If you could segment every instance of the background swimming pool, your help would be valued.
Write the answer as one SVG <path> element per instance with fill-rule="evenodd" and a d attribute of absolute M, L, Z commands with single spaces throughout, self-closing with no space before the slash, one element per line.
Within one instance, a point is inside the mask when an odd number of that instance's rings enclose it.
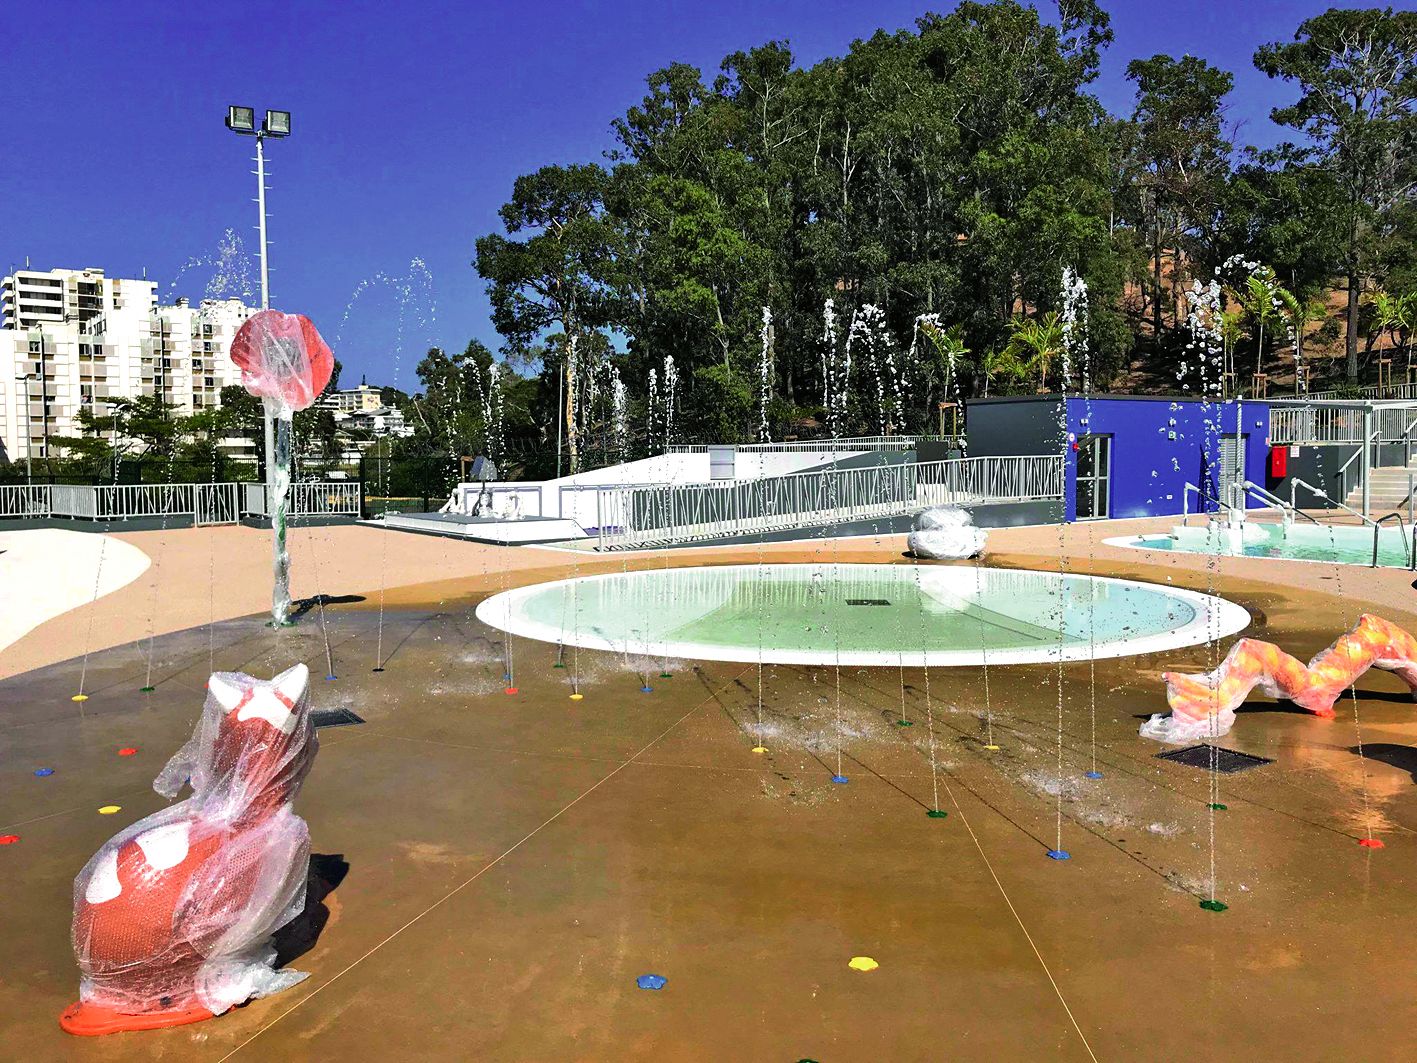
<path fill-rule="evenodd" d="M 1247 536 L 1254 536 L 1253 541 L 1246 541 L 1237 552 L 1216 528 L 1204 526 L 1174 528 L 1171 534 L 1161 533 L 1133 538 L 1124 537 L 1107 541 L 1114 544 L 1140 548 L 1195 553 L 1204 553 L 1371 565 L 1373 557 L 1373 529 L 1369 527 L 1302 524 L 1293 524 L 1287 530 L 1281 525 L 1246 522 Z M 1378 565 L 1386 567 L 1407 568 L 1409 563 L 1403 530 L 1388 525 L 1379 531 Z"/>

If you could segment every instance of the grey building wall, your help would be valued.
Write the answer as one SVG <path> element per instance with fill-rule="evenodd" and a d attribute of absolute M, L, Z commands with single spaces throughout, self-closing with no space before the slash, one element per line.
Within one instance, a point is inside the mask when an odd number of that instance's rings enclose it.
<path fill-rule="evenodd" d="M 971 457 L 1046 454 L 1055 455 L 1061 452 L 1059 429 L 1062 399 L 1055 395 L 1045 395 L 991 399 L 975 399 L 970 402 L 967 419 L 968 450 Z"/>

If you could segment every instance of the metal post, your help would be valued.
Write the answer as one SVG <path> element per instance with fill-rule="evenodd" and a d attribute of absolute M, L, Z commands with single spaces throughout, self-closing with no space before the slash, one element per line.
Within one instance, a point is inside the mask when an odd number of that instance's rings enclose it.
<path fill-rule="evenodd" d="M 1362 483 L 1361 498 L 1361 512 L 1366 519 L 1370 513 L 1371 476 L 1371 439 L 1373 431 L 1373 409 L 1370 403 L 1363 410 L 1363 434 L 1361 468 Z"/>
<path fill-rule="evenodd" d="M 24 386 L 23 407 L 26 450 L 26 487 L 32 486 L 32 434 L 30 425 L 29 402 L 29 396 L 28 385 L 34 374 L 27 374 L 16 378 L 17 382 L 22 382 Z"/>
<path fill-rule="evenodd" d="M 267 249 L 265 186 L 263 145 L 264 135 L 257 131 L 256 136 L 258 190 L 259 234 L 259 256 L 262 309 L 269 309 L 268 260 Z"/>

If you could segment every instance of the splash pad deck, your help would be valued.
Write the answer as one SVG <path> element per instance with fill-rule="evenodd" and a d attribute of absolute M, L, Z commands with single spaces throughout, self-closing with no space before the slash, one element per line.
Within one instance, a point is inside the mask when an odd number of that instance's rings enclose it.
<path fill-rule="evenodd" d="M 1197 909 L 1210 813 L 1205 771 L 1160 761 L 1135 734 L 1138 714 L 1158 710 L 1158 670 L 1208 667 L 1208 646 L 1096 663 L 1097 723 L 1105 780 L 1085 781 L 1089 663 L 1064 665 L 1064 863 L 1043 858 L 1053 839 L 1055 665 L 990 668 L 998 751 L 982 748 L 983 668 L 841 670 L 849 786 L 832 785 L 821 736 L 832 724 L 832 667 L 766 666 L 764 755 L 751 753 L 756 665 L 679 661 L 649 695 L 619 653 L 579 650 L 583 701 L 572 702 L 553 647 L 517 643 L 519 695 L 503 694 L 500 636 L 470 615 L 507 577 L 491 563 L 484 574 L 389 598 L 383 674 L 369 674 L 377 623 L 372 601 L 329 609 L 339 681 L 321 689 L 320 709 L 349 708 L 366 722 L 322 731 L 322 765 L 299 802 L 324 870 L 337 858 L 349 867 L 337 884 L 322 878 L 310 934 L 288 945 L 294 967 L 312 972 L 309 983 L 201 1026 L 105 1041 L 107 1057 L 143 1059 L 167 1050 L 195 1060 L 293 1058 L 328 1052 L 387 1058 L 646 1058 L 679 1049 L 747 1058 L 907 1058 L 945 1054 L 1028 1059 L 1043 1044 L 1065 1058 L 1087 1058 L 1049 976 L 1100 1059 L 1192 1053 L 1200 1030 L 1217 1053 L 1274 1053 L 1275 1033 L 1252 1022 L 1255 1007 L 1284 1018 L 1283 1041 L 1319 1056 L 1351 1053 L 1352 1033 L 1330 1015 L 1363 1008 L 1365 1045 L 1405 1044 L 1407 989 L 1417 967 L 1389 926 L 1411 913 L 1416 880 L 1401 827 L 1417 822 L 1413 709 L 1388 676 L 1364 677 L 1359 694 L 1367 761 L 1359 762 L 1347 727 L 1258 704 L 1229 744 L 1275 763 L 1224 780 L 1216 825 L 1224 914 Z M 67 936 L 72 873 L 118 823 L 161 807 L 149 780 L 189 727 L 209 665 L 269 673 L 297 658 L 323 665 L 319 631 L 308 615 L 297 627 L 273 632 L 258 615 L 158 637 L 154 695 L 135 696 L 144 657 L 130 645 L 94 654 L 88 703 L 69 703 L 77 661 L 55 664 L 0 683 L 6 770 L 0 774 L 0 829 L 22 839 L 1 849 L 0 901 L 17 917 L 1 942 L 0 1013 L 17 1016 L 6 1038 L 17 1057 L 54 1058 L 73 1049 L 53 1021 L 74 991 Z M 1214 590 L 1253 612 L 1260 634 L 1304 654 L 1329 642 L 1338 601 L 1316 565 L 1274 575 L 1277 562 L 1225 561 Z M 1097 571 L 1204 590 L 1204 560 L 1098 549 Z M 1359 849 L 1360 763 L 1389 844 L 1382 853 Z M 927 677 L 940 756 L 944 819 L 929 819 Z M 1171 1018 L 1116 1003 L 1157 982 L 1171 987 Z M 1057 545 L 1057 531 L 999 543 L 1014 559 Z M 889 561 L 899 547 L 853 545 L 861 560 Z M 369 593 L 355 569 L 329 591 Z M 647 971 L 668 979 L 655 994 L 635 987 Z M 1087 566 L 1088 547 L 1070 542 L 1072 570 Z M 867 973 L 848 966 L 858 956 L 879 964 Z M 1305 1006 L 1322 984 L 1326 1008 Z"/>

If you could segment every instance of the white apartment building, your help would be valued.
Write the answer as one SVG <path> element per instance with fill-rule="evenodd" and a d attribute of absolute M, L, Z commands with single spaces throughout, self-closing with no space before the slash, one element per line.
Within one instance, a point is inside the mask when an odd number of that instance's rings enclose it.
<path fill-rule="evenodd" d="M 371 387 L 361 381 L 357 388 L 332 391 L 321 400 L 322 405 L 338 413 L 372 412 L 383 407 L 381 388 Z"/>
<path fill-rule="evenodd" d="M 146 280 L 128 280 L 106 277 L 102 269 L 91 268 L 82 270 L 56 269 L 47 272 L 27 269 L 18 270 L 0 280 L 0 329 L 23 330 L 39 326 L 73 323 L 83 324 L 97 317 L 135 312 L 143 314 L 156 306 L 156 284 Z"/>
<path fill-rule="evenodd" d="M 347 413 L 338 410 L 334 414 L 337 426 L 342 429 L 359 431 L 376 438 L 390 435 L 400 437 L 412 435 L 412 429 L 407 426 L 402 411 L 394 407 L 377 406 L 371 409 L 362 409 Z"/>
<path fill-rule="evenodd" d="M 105 277 L 100 270 L 38 272 L 25 270 L 4 278 L 2 285 L 5 328 L 0 330 L 0 459 L 15 462 L 55 455 L 52 438 L 80 435 L 79 410 L 86 408 L 99 417 L 110 412 L 109 400 L 159 394 L 181 414 L 217 407 L 221 387 L 240 382 L 239 370 L 229 360 L 230 343 L 241 323 L 258 311 L 237 299 L 205 300 L 195 308 L 182 298 L 170 306 L 157 306 L 155 282 Z"/>

